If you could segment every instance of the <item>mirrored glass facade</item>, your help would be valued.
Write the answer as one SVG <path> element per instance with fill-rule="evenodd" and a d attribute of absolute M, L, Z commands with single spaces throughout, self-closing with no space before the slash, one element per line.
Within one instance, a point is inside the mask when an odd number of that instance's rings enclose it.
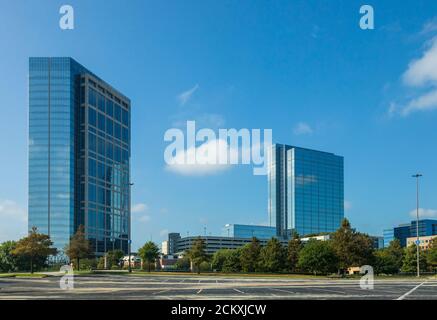
<path fill-rule="evenodd" d="M 274 227 L 255 225 L 230 224 L 227 224 L 224 229 L 223 236 L 238 238 L 251 238 L 255 237 L 259 239 L 271 239 L 272 237 L 276 237 L 276 228 Z"/>
<path fill-rule="evenodd" d="M 277 237 L 288 238 L 294 228 L 301 235 L 316 234 L 324 232 L 332 232 L 338 229 L 344 216 L 344 192 L 343 157 L 324 152 L 285 145 L 276 144 L 272 146 L 269 164 L 268 183 L 268 208 L 270 225 L 276 227 Z"/>
<path fill-rule="evenodd" d="M 94 252 L 98 255 L 110 250 L 119 249 L 127 252 L 130 227 L 130 103 L 128 99 L 71 58 L 29 58 L 29 229 L 36 225 L 39 231 L 50 235 L 55 247 L 62 251 L 68 243 L 71 236 L 80 225 L 84 225 L 87 237 L 90 241 Z"/>

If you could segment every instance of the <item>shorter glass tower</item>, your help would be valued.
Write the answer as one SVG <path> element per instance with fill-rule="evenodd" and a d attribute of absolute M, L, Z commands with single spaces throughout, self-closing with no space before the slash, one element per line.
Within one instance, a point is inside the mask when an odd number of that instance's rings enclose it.
<path fill-rule="evenodd" d="M 280 144 L 274 144 L 269 159 L 268 186 L 268 208 L 270 225 L 276 227 L 277 236 L 281 238 L 289 238 L 292 230 L 297 231 L 301 236 L 326 232 L 333 232 L 339 228 L 344 215 L 344 180 L 343 157 L 329 153 Z"/>

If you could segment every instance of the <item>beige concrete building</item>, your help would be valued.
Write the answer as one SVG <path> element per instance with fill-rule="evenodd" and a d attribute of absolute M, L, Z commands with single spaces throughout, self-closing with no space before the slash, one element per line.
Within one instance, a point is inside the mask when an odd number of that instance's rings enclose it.
<path fill-rule="evenodd" d="M 437 236 L 437 235 L 432 235 L 434 236 L 423 236 L 419 237 L 420 245 L 419 243 L 419 248 L 426 251 L 429 247 L 431 243 L 432 239 L 436 238 Z M 408 238 L 407 239 L 407 247 L 416 243 L 417 237 L 410 237 Z"/>

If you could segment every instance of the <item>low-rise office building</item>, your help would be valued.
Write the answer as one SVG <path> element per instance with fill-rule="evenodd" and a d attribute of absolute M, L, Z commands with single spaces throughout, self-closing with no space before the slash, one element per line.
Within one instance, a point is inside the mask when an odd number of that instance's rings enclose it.
<path fill-rule="evenodd" d="M 255 237 L 259 239 L 271 239 L 272 237 L 276 237 L 276 229 L 275 227 L 255 225 L 231 224 L 226 224 L 224 228 L 223 236 L 239 238 L 250 238 Z"/>
<path fill-rule="evenodd" d="M 175 269 L 177 261 L 178 261 L 178 256 L 176 255 L 172 255 L 164 254 L 160 256 L 156 263 L 156 265 L 157 269 L 168 270 Z"/>
<path fill-rule="evenodd" d="M 425 251 L 429 249 L 430 246 L 433 239 L 436 238 L 437 238 L 437 235 L 432 235 L 434 236 L 429 236 L 419 237 L 419 247 L 420 249 Z M 417 237 L 411 237 L 407 238 L 407 246 L 409 246 L 417 243 Z"/>
<path fill-rule="evenodd" d="M 384 247 L 388 247 L 391 241 L 395 239 L 399 240 L 402 247 L 407 247 L 407 239 L 410 238 L 417 237 L 417 224 L 416 219 L 410 223 L 400 225 L 396 227 L 384 230 Z M 437 235 L 437 220 L 429 219 L 423 219 L 419 221 L 418 230 L 419 228 L 419 237 L 425 237 L 430 236 Z"/>
<path fill-rule="evenodd" d="M 213 254 L 217 251 L 221 249 L 237 249 L 251 242 L 253 238 L 240 238 L 217 236 L 192 236 L 182 238 L 177 241 L 176 249 L 178 254 L 182 254 L 190 249 L 193 245 L 196 240 L 200 238 L 204 241 L 205 247 L 205 252 L 208 254 Z M 266 245 L 269 239 L 257 239 L 260 241 L 260 245 Z M 288 240 L 279 240 L 282 245 L 287 245 Z"/>

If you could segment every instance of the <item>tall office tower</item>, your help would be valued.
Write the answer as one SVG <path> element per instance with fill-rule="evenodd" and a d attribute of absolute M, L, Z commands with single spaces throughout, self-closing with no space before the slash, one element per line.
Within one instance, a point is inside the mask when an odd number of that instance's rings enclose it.
<path fill-rule="evenodd" d="M 67 244 L 80 225 L 85 227 L 86 236 L 90 241 L 93 251 L 98 256 L 110 250 L 120 249 L 127 253 L 130 236 L 130 100 L 71 58 L 58 57 L 54 58 L 29 58 L 29 180 L 28 223 L 29 229 L 35 226 L 39 232 L 48 234 L 61 254 Z"/>
<path fill-rule="evenodd" d="M 281 238 L 289 238 L 292 230 L 297 231 L 301 236 L 311 234 L 325 232 L 333 232 L 339 227 L 344 216 L 344 192 L 343 157 L 328 153 L 280 144 L 273 144 L 269 159 L 268 182 L 268 207 L 270 226 L 275 226 L 277 236 Z"/>

